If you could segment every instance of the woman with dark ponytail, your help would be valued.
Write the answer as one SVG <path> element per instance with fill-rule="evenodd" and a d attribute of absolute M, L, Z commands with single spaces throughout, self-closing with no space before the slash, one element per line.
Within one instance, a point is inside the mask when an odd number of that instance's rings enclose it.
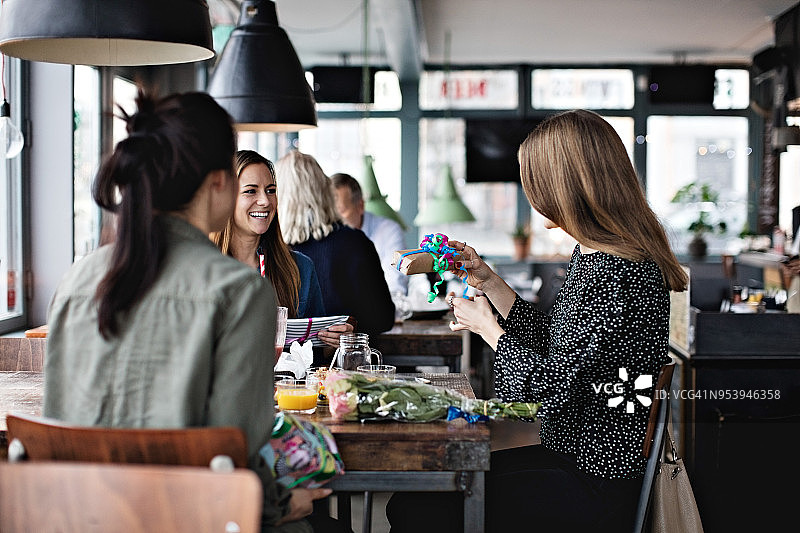
<path fill-rule="evenodd" d="M 298 489 L 289 491 L 277 485 L 258 454 L 270 437 L 273 419 L 272 394 L 276 300 L 273 287 L 253 270 L 220 253 L 206 235 L 222 229 L 233 211 L 238 187 L 232 168 L 237 143 L 230 117 L 209 95 L 202 93 L 177 94 L 158 99 L 139 91 L 135 114 L 122 113 L 129 133 L 100 168 L 94 186 L 94 197 L 98 205 L 117 214 L 116 240 L 78 261 L 64 277 L 51 302 L 48 319 L 49 331 L 45 369 L 44 416 L 86 426 L 157 428 L 211 426 L 239 426 L 246 434 L 251 468 L 263 479 L 265 495 L 263 521 L 265 531 L 312 531 L 304 517 L 312 512 L 313 500 L 330 494 L 328 489 Z"/>

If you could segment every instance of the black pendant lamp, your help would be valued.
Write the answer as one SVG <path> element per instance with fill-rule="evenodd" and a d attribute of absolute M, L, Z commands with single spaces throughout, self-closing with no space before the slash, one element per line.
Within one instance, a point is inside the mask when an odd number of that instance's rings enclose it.
<path fill-rule="evenodd" d="M 240 16 L 237 26 L 231 34 L 219 58 L 208 86 L 208 91 L 233 118 L 238 130 L 288 132 L 317 126 L 317 117 L 313 93 L 305 78 L 305 72 L 287 34 L 278 24 L 275 2 L 264 0 L 245 0 L 242 4 Z"/>
<path fill-rule="evenodd" d="M 182 63 L 208 59 L 214 56 L 209 10 L 206 0 L 3 0 L 0 12 L 0 53 L 32 61 L 89 65 L 149 65 Z"/>

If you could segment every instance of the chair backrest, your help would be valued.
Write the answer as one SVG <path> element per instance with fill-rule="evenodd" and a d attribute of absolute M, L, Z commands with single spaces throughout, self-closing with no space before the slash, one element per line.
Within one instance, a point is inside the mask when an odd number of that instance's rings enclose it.
<path fill-rule="evenodd" d="M 245 435 L 239 427 L 214 427 L 167 429 L 132 429 L 74 426 L 47 418 L 10 414 L 6 418 L 10 461 L 26 458 L 32 460 L 55 460 L 112 463 L 141 463 L 167 465 L 202 466 L 209 467 L 214 456 L 229 456 L 235 468 L 247 467 L 247 448 Z"/>
<path fill-rule="evenodd" d="M 168 530 L 173 533 L 255 533 L 261 530 L 262 487 L 257 475 L 250 470 L 240 469 L 227 473 L 214 472 L 207 468 L 177 466 L 104 464 L 68 462 L 24 462 L 0 464 L 0 532 L 19 533 L 35 531 L 102 531 L 106 533 L 139 533 Z"/>
<path fill-rule="evenodd" d="M 634 533 L 643 533 L 647 531 L 647 525 L 650 511 L 655 478 L 661 454 L 665 441 L 666 433 L 665 429 L 669 414 L 669 395 L 675 364 L 671 363 L 663 366 L 660 370 L 654 389 L 649 418 L 643 448 L 643 453 L 647 460 L 635 521 Z"/>

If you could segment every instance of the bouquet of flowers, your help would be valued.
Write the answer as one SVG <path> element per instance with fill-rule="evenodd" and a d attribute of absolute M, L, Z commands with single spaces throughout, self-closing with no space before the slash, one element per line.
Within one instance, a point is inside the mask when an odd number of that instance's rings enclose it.
<path fill-rule="evenodd" d="M 471 423 L 498 418 L 534 420 L 541 403 L 519 402 L 506 402 L 496 399 L 483 400 L 469 398 L 453 390 L 411 380 L 382 378 L 346 371 L 328 372 L 325 383 L 328 395 L 330 412 L 335 419 L 353 421 L 376 420 L 391 420 L 413 422 L 425 422 L 444 419 L 464 418 Z"/>

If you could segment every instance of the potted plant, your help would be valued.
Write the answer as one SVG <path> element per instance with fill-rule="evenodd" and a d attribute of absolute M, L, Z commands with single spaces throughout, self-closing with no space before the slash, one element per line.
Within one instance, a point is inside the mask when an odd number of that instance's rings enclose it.
<path fill-rule="evenodd" d="M 516 226 L 511 235 L 514 245 L 514 259 L 517 261 L 521 261 L 528 257 L 530 245 L 530 229 L 528 225 L 521 224 Z"/>
<path fill-rule="evenodd" d="M 713 221 L 711 215 L 718 210 L 719 193 L 712 188 L 708 183 L 691 182 L 678 190 L 672 199 L 671 203 L 679 203 L 697 209 L 697 217 L 688 225 L 687 230 L 694 235 L 688 246 L 688 253 L 694 257 L 704 257 L 707 252 L 706 234 L 723 233 L 727 232 L 727 225 L 725 221 Z"/>

